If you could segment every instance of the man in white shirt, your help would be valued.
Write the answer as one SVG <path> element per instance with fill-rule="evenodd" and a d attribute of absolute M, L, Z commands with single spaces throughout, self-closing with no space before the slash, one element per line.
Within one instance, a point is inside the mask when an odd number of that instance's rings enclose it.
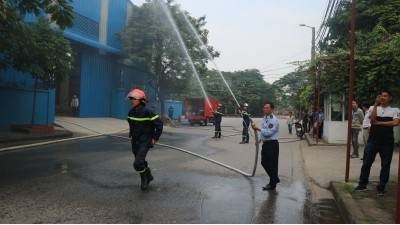
<path fill-rule="evenodd" d="M 366 102 L 365 101 L 362 105 L 362 108 L 364 112 L 364 118 L 362 126 L 363 135 L 363 139 L 364 149 L 366 145 L 369 137 L 369 135 L 371 124 L 369 117 L 369 116 L 371 112 L 369 109 L 370 108 L 370 104 Z M 361 159 L 362 161 L 364 157 L 362 157 Z"/>
<path fill-rule="evenodd" d="M 288 128 L 289 134 L 292 134 L 292 127 L 294 123 L 294 115 L 293 117 L 292 112 L 289 112 L 289 116 L 287 116 L 286 121 L 287 126 L 288 124 Z"/>
<path fill-rule="evenodd" d="M 365 149 L 363 163 L 361 170 L 358 186 L 354 188 L 357 191 L 362 191 L 367 190 L 367 185 L 369 182 L 369 178 L 371 167 L 378 152 L 381 159 L 381 170 L 380 172 L 379 183 L 376 187 L 378 196 L 382 196 L 386 195 L 385 188 L 390 176 L 390 167 L 393 155 L 394 147 L 394 136 L 393 127 L 399 125 L 400 121 L 400 112 L 399 108 L 392 108 L 390 105 L 392 98 L 391 92 L 387 90 L 382 90 L 380 94 L 376 97 L 374 105 L 370 107 L 371 113 L 369 117 L 371 121 L 370 135 Z"/>

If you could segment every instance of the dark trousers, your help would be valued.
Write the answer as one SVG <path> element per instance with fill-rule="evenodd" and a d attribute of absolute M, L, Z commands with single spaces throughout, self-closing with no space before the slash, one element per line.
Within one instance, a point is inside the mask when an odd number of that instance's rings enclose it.
<path fill-rule="evenodd" d="M 147 170 L 148 164 L 146 160 L 146 157 L 149 150 L 149 146 L 145 144 L 138 144 L 134 142 L 136 141 L 132 141 L 132 151 L 135 157 L 135 159 L 133 165 L 134 169 L 138 172 L 143 172 L 146 168 Z"/>
<path fill-rule="evenodd" d="M 290 134 L 292 134 L 292 127 L 293 125 L 288 124 L 289 135 Z"/>
<path fill-rule="evenodd" d="M 360 178 L 359 182 L 359 186 L 366 187 L 369 181 L 369 177 L 372 164 L 375 160 L 376 154 L 377 156 L 378 152 L 381 159 L 380 181 L 377 187 L 380 190 L 384 190 L 385 186 L 388 181 L 390 173 L 390 167 L 392 159 L 394 147 L 394 143 L 388 144 L 381 144 L 367 143 L 365 147 L 364 152 L 363 164 L 361 170 Z"/>
<path fill-rule="evenodd" d="M 215 124 L 215 135 L 220 137 L 221 135 L 221 122 L 217 122 L 213 123 Z"/>
<path fill-rule="evenodd" d="M 318 133 L 318 138 L 321 139 L 323 134 L 323 130 L 324 122 L 321 122 L 320 126 L 319 124 Z"/>
<path fill-rule="evenodd" d="M 77 117 L 78 115 L 78 107 L 71 107 L 72 115 L 73 117 Z"/>
<path fill-rule="evenodd" d="M 351 128 L 351 138 L 353 149 L 353 153 L 358 155 L 359 153 L 359 145 L 358 140 L 360 129 L 358 128 Z"/>
<path fill-rule="evenodd" d="M 262 144 L 261 158 L 261 164 L 270 178 L 270 185 L 274 187 L 276 186 L 276 184 L 280 182 L 280 180 L 278 176 L 278 171 L 279 151 L 279 145 L 278 141 L 267 141 Z"/>
<path fill-rule="evenodd" d="M 249 133 L 249 124 L 251 123 L 247 122 L 243 121 L 242 125 L 243 123 L 242 135 L 243 137 L 247 137 L 249 135 L 248 131 Z"/>

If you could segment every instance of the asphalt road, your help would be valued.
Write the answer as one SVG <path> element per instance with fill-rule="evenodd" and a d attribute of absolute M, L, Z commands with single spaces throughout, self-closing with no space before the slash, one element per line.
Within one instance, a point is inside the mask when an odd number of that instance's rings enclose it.
<path fill-rule="evenodd" d="M 287 128 L 281 120 L 280 158 L 279 173 L 281 180 L 276 191 L 262 191 L 262 187 L 268 182 L 265 172 L 258 162 L 255 177 L 250 177 L 190 154 L 159 145 L 150 150 L 147 158 L 155 179 L 145 191 L 140 190 L 140 177 L 133 170 L 132 164 L 133 160 L 129 142 L 126 138 L 127 134 L 119 134 L 122 138 L 111 136 L 104 136 L 16 150 L 0 153 L 0 223 L 299 223 L 343 223 L 333 201 L 327 200 L 326 204 L 314 203 L 312 189 L 309 184 L 298 142 L 293 135 L 287 134 Z M 240 128 L 241 120 L 224 118 L 221 139 L 212 139 L 214 132 L 212 126 L 186 126 L 165 129 L 159 143 L 178 147 L 230 166 L 247 173 L 251 173 L 254 166 L 255 150 L 254 139 L 250 144 L 242 145 L 238 144 L 241 140 Z M 262 120 L 254 119 L 257 124 Z"/>

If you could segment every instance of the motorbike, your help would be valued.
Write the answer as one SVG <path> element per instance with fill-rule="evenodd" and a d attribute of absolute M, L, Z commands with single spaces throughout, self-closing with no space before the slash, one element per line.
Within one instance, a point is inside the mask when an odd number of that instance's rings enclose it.
<path fill-rule="evenodd" d="M 303 127 L 300 120 L 294 123 L 296 134 L 300 139 L 300 141 L 303 137 L 304 133 Z"/>

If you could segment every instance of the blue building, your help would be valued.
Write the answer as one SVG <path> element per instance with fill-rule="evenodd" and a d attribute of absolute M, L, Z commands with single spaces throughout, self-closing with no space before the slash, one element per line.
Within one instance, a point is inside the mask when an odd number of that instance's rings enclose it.
<path fill-rule="evenodd" d="M 77 94 L 80 101 L 79 117 L 111 117 L 125 119 L 131 104 L 124 99 L 128 91 L 134 88 L 140 88 L 145 91 L 150 102 L 155 101 L 154 92 L 149 86 L 146 74 L 140 65 L 130 66 L 122 64 L 122 49 L 117 37 L 117 33 L 123 31 L 132 12 L 134 6 L 130 0 L 73 0 L 73 4 L 75 18 L 73 27 L 65 30 L 64 35 L 71 43 L 75 60 L 74 70 L 66 81 L 61 83 L 54 89 L 49 89 L 43 85 L 38 92 L 35 116 L 35 124 L 53 124 L 55 115 L 70 115 L 70 104 L 73 94 Z M 8 107 L 2 107 L 0 118 L 0 127 L 6 127 L 12 124 L 29 124 L 31 120 L 32 107 L 33 101 L 34 81 L 30 74 L 25 74 L 11 69 L 5 71 L 0 69 L 0 100 Z M 27 20 L 35 20 L 28 16 Z"/>

